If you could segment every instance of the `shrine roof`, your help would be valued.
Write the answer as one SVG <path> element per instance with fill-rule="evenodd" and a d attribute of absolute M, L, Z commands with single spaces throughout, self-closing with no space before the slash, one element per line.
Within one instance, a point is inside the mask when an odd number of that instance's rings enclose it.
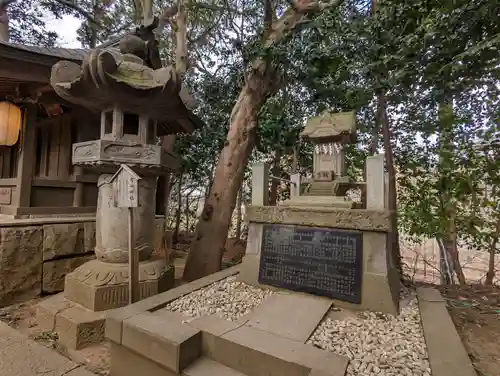
<path fill-rule="evenodd" d="M 33 46 L 14 43 L 0 41 L 0 56 L 5 57 L 18 58 L 24 60 L 31 60 L 30 58 L 34 59 L 41 56 L 52 58 L 59 60 L 61 59 L 75 61 L 81 61 L 88 54 L 89 50 L 85 49 L 78 49 L 55 47 L 47 47 Z M 39 60 L 33 60 L 33 64 L 39 62 Z"/>

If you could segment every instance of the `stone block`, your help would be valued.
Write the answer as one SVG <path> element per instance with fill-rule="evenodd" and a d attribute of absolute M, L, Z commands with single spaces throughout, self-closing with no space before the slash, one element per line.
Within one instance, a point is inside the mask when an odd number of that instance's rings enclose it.
<path fill-rule="evenodd" d="M 114 263 L 105 263 L 98 260 L 92 260 L 77 268 L 71 273 L 66 276 L 64 293 L 66 298 L 79 304 L 93 311 L 102 311 L 122 307 L 128 305 L 128 295 L 129 291 L 128 278 L 128 264 Z M 140 300 L 170 289 L 174 286 L 174 269 L 166 264 L 165 260 L 157 259 L 139 263 L 139 278 Z"/>
<path fill-rule="evenodd" d="M 43 232 L 41 226 L 29 226 L 27 227 L 8 227 L 0 228 L 0 307 L 20 302 L 36 297 L 41 293 L 42 277 L 42 258 Z"/>
<path fill-rule="evenodd" d="M 147 311 L 154 312 L 161 310 L 169 303 L 177 299 L 194 291 L 231 276 L 238 274 L 241 265 L 237 265 L 194 281 L 190 283 L 184 284 L 159 294 L 150 297 L 130 305 L 117 309 L 108 312 L 106 323 L 106 337 L 112 341 L 120 344 L 122 339 L 122 331 L 123 321 L 140 313 Z"/>
<path fill-rule="evenodd" d="M 305 343 L 320 323 L 322 319 L 328 311 L 332 303 L 331 299 L 311 295 L 287 293 L 278 293 L 271 296 L 262 304 L 249 314 L 247 326 L 270 333 L 302 343 Z"/>
<path fill-rule="evenodd" d="M 0 375 L 25 376 L 37 375 L 52 376 L 59 376 L 68 375 L 70 371 L 78 367 L 75 363 L 52 350 L 45 347 L 29 339 L 13 329 L 8 327 L 7 324 L 0 323 Z"/>
<path fill-rule="evenodd" d="M 86 256 L 82 256 L 48 261 L 44 262 L 42 268 L 43 272 L 42 283 L 42 291 L 46 293 L 54 293 L 64 291 L 64 286 L 65 276 L 81 265 L 95 258 L 94 254 Z"/>
<path fill-rule="evenodd" d="M 324 371 L 331 376 L 344 376 L 348 362 L 348 358 L 324 351 L 309 345 L 297 342 L 246 326 L 241 327 L 215 338 L 210 354 L 210 358 L 249 376 L 258 376 L 266 374 L 289 376 L 307 376 L 312 369 Z"/>
<path fill-rule="evenodd" d="M 60 342 L 69 348 L 77 350 L 92 344 L 101 342 L 104 338 L 105 330 L 105 313 L 93 312 L 77 305 L 71 307 L 60 312 L 56 315 L 54 332 L 57 332 Z"/>
<path fill-rule="evenodd" d="M 84 228 L 84 251 L 85 253 L 90 252 L 94 252 L 96 243 L 96 225 L 95 221 L 91 222 L 86 222 L 83 224 Z"/>
<path fill-rule="evenodd" d="M 440 294 L 436 289 L 424 288 L 417 288 L 418 300 L 424 335 L 428 353 L 430 366 L 433 376 L 473 376 L 477 375 L 462 341 L 450 316 L 444 300 L 439 299 Z"/>
<path fill-rule="evenodd" d="M 71 307 L 75 306 L 75 304 L 65 299 L 63 294 L 58 294 L 45 299 L 36 305 L 36 316 L 39 328 L 44 331 L 54 331 L 55 327 L 55 319 L 57 314 Z"/>
<path fill-rule="evenodd" d="M 137 376 L 141 375 L 154 376 L 177 376 L 178 374 L 169 370 L 125 347 L 112 342 L 111 341 L 110 346 L 111 365 L 110 376 Z"/>
<path fill-rule="evenodd" d="M 43 261 L 51 260 L 63 256 L 82 254 L 86 252 L 84 246 L 84 223 L 63 223 L 61 224 L 49 224 L 43 226 Z"/>
<path fill-rule="evenodd" d="M 303 225 L 317 227 L 326 227 L 342 229 L 349 229 L 380 232 L 388 232 L 390 228 L 390 213 L 387 211 L 382 211 L 358 209 L 354 210 L 330 207 L 331 208 L 303 207 L 264 206 L 248 206 L 246 213 L 249 222 L 277 224 Z"/>
<path fill-rule="evenodd" d="M 108 140 L 100 139 L 73 144 L 72 163 L 76 165 L 84 165 L 87 163 L 92 163 L 97 160 L 114 164 L 138 164 L 147 165 L 153 167 L 169 166 L 170 168 L 175 169 L 179 167 L 180 163 L 177 157 L 165 151 L 162 146 L 147 144 L 139 144 L 121 140 Z"/>
<path fill-rule="evenodd" d="M 260 255 L 262 245 L 263 225 L 259 223 L 250 223 L 248 227 L 247 246 L 245 254 L 248 255 Z"/>
<path fill-rule="evenodd" d="M 88 371 L 82 366 L 79 367 L 74 369 L 69 372 L 62 375 L 60 376 L 96 376 L 95 374 Z"/>
<path fill-rule="evenodd" d="M 201 357 L 183 371 L 182 375 L 185 376 L 247 376 L 232 369 L 205 357 Z"/>
<path fill-rule="evenodd" d="M 201 355 L 201 332 L 193 327 L 175 322 L 149 312 L 145 312 L 132 317 L 123 322 L 122 345 L 174 372 L 179 373 L 186 367 Z"/>

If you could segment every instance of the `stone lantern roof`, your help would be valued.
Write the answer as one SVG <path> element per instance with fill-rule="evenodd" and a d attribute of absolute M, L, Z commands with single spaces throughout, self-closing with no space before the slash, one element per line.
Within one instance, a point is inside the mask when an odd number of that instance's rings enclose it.
<path fill-rule="evenodd" d="M 180 78 L 173 67 L 165 67 L 154 69 L 148 66 L 144 60 L 145 56 L 140 52 L 146 50 L 146 42 L 139 37 L 128 35 L 118 48 L 112 47 L 92 50 L 84 57 L 81 65 L 71 61 L 60 61 L 53 66 L 51 73 L 50 83 L 58 95 L 69 102 L 95 110 L 100 111 L 118 107 L 130 113 L 141 115 L 147 115 L 150 119 L 160 121 L 165 128 L 164 133 L 188 133 L 203 125 L 202 121 L 191 112 L 194 106 L 194 101 L 182 85 Z"/>

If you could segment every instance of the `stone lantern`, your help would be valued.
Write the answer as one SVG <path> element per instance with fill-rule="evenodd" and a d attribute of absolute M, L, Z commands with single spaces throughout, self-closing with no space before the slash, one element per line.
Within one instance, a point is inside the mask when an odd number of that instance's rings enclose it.
<path fill-rule="evenodd" d="M 181 88 L 180 79 L 171 67 L 156 69 L 149 67 L 138 52 L 146 50 L 148 45 L 135 35 L 120 43 L 120 50 L 112 48 L 92 51 L 81 66 L 70 62 L 61 61 L 52 68 L 51 83 L 57 93 L 66 100 L 100 111 L 100 139 L 73 144 L 73 164 L 99 173 L 96 221 L 96 259 L 85 263 L 66 276 L 64 295 L 58 303 L 80 311 L 80 315 L 87 318 L 85 325 L 94 329 L 94 336 L 79 335 L 78 326 L 83 324 L 77 320 L 73 324 L 78 328 L 67 338 L 62 335 L 61 341 L 71 347 L 82 347 L 87 343 L 104 339 L 103 324 L 106 310 L 122 307 L 128 304 L 128 222 L 127 209 L 115 207 L 111 178 L 123 163 L 140 176 L 138 191 L 138 207 L 134 208 L 133 223 L 134 230 L 132 242 L 133 251 L 139 254 L 139 297 L 143 299 L 173 287 L 174 281 L 174 269 L 166 263 L 164 258 L 153 257 L 153 239 L 156 189 L 158 175 L 179 168 L 179 159 L 156 144 L 156 136 L 192 131 L 201 125 L 201 121 L 189 111 L 193 103 Z M 65 311 L 52 312 L 57 326 L 58 315 L 62 315 Z"/>

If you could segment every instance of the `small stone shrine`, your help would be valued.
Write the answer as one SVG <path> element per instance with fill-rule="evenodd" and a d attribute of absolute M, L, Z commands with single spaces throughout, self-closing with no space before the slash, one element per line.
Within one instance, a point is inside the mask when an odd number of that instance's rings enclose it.
<path fill-rule="evenodd" d="M 122 307 L 128 304 L 128 258 L 128 220 L 127 209 L 114 206 L 112 177 L 123 163 L 140 177 L 137 195 L 139 207 L 133 208 L 133 250 L 138 253 L 139 265 L 139 295 L 142 299 L 170 289 L 174 283 L 174 267 L 168 265 L 163 257 L 153 257 L 153 238 L 155 211 L 155 197 L 158 175 L 180 167 L 176 156 L 165 151 L 162 146 L 156 145 L 156 140 L 160 126 L 163 134 L 169 134 L 192 131 L 202 123 L 189 111 L 190 103 L 181 87 L 180 79 L 172 67 L 153 69 L 152 41 L 145 41 L 136 35 L 129 35 L 120 42 L 120 48 L 99 49 L 93 50 L 80 66 L 63 60 L 52 67 L 51 83 L 57 93 L 66 100 L 101 112 L 101 139 L 73 144 L 73 164 L 99 174 L 96 222 L 96 259 L 85 263 L 66 276 L 64 295 L 55 296 L 40 303 L 38 313 L 42 324 L 59 333 L 59 340 L 68 347 L 80 348 L 91 342 L 97 342 L 104 338 L 104 322 L 107 310 Z"/>
<path fill-rule="evenodd" d="M 356 141 L 355 113 L 350 112 L 337 114 L 325 113 L 308 121 L 302 134 L 314 143 L 313 168 L 313 180 L 301 182 L 297 177 L 290 178 L 295 186 L 290 199 L 277 206 L 267 206 L 268 166 L 264 164 L 253 166 L 252 205 L 247 208 L 247 217 L 249 224 L 247 248 L 239 277 L 243 282 L 324 296 L 334 299 L 335 304 L 353 309 L 364 309 L 393 314 L 399 314 L 399 275 L 390 256 L 388 238 L 390 227 L 390 217 L 386 206 L 384 162 L 383 155 L 368 157 L 366 163 L 366 183 L 355 183 L 345 176 L 346 172 L 343 145 Z M 360 188 L 364 193 L 364 203 L 356 203 L 346 198 L 346 192 L 351 188 Z"/>

